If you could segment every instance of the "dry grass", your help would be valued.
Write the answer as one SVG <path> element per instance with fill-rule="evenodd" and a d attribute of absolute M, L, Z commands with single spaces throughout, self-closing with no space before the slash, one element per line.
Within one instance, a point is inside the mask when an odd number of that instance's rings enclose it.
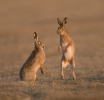
<path fill-rule="evenodd" d="M 61 0 L 51 1 L 47 0 L 43 2 L 44 1 L 24 0 L 20 1 L 16 0 L 12 0 L 8 1 L 0 1 L 0 100 L 70 100 L 103 100 L 104 96 L 104 38 L 104 11 L 103 13 L 104 5 L 104 1 L 102 0 L 65 0 L 59 1 Z M 76 67 L 77 83 L 75 84 L 72 79 L 71 69 L 64 69 L 65 75 L 65 80 L 61 80 L 60 75 L 60 61 L 61 53 L 58 53 L 57 48 L 59 44 L 59 37 L 56 32 L 58 25 L 56 19 L 58 17 L 61 19 L 67 16 L 69 18 L 67 26 L 66 25 L 67 30 L 70 34 L 74 41 L 76 46 L 76 53 L 75 57 L 76 61 Z M 33 43 L 34 41 L 32 36 L 34 31 L 38 32 L 39 37 L 43 43 L 45 43 L 46 60 L 44 64 L 46 71 L 46 75 L 43 76 L 40 72 L 40 69 L 37 73 L 37 78 L 35 83 L 20 82 L 19 75 L 19 71 L 22 65 L 26 60 L 30 54 L 33 49 Z"/>

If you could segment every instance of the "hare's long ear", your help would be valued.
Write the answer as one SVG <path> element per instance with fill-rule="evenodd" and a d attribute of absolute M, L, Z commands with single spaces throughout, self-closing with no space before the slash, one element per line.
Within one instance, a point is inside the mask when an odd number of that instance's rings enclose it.
<path fill-rule="evenodd" d="M 66 18 L 67 20 L 67 17 L 65 17 L 63 21 L 63 24 L 66 24 L 67 22 Z"/>
<path fill-rule="evenodd" d="M 58 24 L 61 25 L 61 20 L 60 22 L 59 18 L 57 18 Z"/>
<path fill-rule="evenodd" d="M 37 41 L 38 41 L 38 37 L 36 32 L 34 32 L 33 36 L 34 34 L 34 40 Z"/>

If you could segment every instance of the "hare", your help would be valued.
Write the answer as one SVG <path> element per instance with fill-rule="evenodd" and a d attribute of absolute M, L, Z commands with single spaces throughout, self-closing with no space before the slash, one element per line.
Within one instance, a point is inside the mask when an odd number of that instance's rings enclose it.
<path fill-rule="evenodd" d="M 57 19 L 59 26 L 57 32 L 59 34 L 60 38 L 60 44 L 58 48 L 59 53 L 62 49 L 61 67 L 61 76 L 62 74 L 61 78 L 64 79 L 64 75 L 63 68 L 67 67 L 70 63 L 72 66 L 72 72 L 73 78 L 76 82 L 76 77 L 75 73 L 74 69 L 75 71 L 75 62 L 74 55 L 75 51 L 74 44 L 73 40 L 71 38 L 65 28 L 65 24 L 67 23 L 66 18 L 67 20 L 66 16 L 62 22 L 58 19 L 60 18 L 57 18 Z"/>
<path fill-rule="evenodd" d="M 20 77 L 21 81 L 30 81 L 34 82 L 36 79 L 36 73 L 39 68 L 40 68 L 42 74 L 45 74 L 45 70 L 43 64 L 45 60 L 45 59 L 44 44 L 42 42 L 38 41 L 38 37 L 36 32 L 34 32 L 35 47 L 31 54 L 20 70 Z"/>

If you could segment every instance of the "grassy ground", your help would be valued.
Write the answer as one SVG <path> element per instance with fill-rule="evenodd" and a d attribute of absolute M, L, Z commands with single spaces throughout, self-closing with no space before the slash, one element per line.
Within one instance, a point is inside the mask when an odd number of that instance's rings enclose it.
<path fill-rule="evenodd" d="M 104 96 L 104 38 L 104 11 L 103 13 L 104 5 L 104 1 L 102 0 L 65 0 L 59 1 L 61 0 L 51 1 L 47 0 L 43 1 L 25 0 L 20 1 L 16 0 L 12 0 L 8 1 L 6 0 L 4 1 L 0 1 L 0 100 L 58 100 L 103 100 Z M 64 69 L 65 76 L 65 80 L 61 80 L 60 75 L 60 65 L 61 53 L 58 53 L 59 37 L 56 31 L 58 26 L 56 18 L 58 17 L 62 20 L 64 17 L 68 17 L 68 22 L 66 28 L 75 43 L 76 49 L 75 59 L 76 61 L 76 72 L 77 80 L 76 85 L 72 79 L 71 69 L 69 68 Z M 34 47 L 33 33 L 35 30 L 38 34 L 40 40 L 45 43 L 45 47 L 46 59 L 44 65 L 46 70 L 46 74 L 42 75 L 39 69 L 37 73 L 37 78 L 35 83 L 20 82 L 19 71 L 23 64 L 26 60 L 32 51 Z"/>

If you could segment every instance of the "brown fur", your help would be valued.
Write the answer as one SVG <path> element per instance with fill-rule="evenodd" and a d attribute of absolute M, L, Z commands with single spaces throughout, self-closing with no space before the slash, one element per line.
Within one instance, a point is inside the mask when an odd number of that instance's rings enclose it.
<path fill-rule="evenodd" d="M 61 51 L 62 48 L 62 54 L 61 63 L 61 67 L 62 71 L 61 69 L 62 79 L 64 79 L 64 77 L 63 68 L 67 66 L 68 64 L 69 66 L 69 62 L 72 66 L 72 70 L 73 78 L 76 82 L 76 77 L 74 69 L 75 67 L 74 53 L 75 53 L 74 43 L 70 36 L 69 35 L 65 28 L 65 24 L 67 23 L 66 19 L 68 18 L 63 18 L 65 19 L 61 22 L 57 17 L 57 19 L 59 26 L 57 31 L 60 36 L 60 44 L 58 48 L 58 51 Z"/>
<path fill-rule="evenodd" d="M 36 33 L 34 33 L 35 44 L 35 48 L 34 49 L 29 57 L 20 70 L 20 77 L 21 81 L 33 81 L 33 83 L 36 79 L 36 73 L 39 68 L 40 68 L 42 74 L 45 74 L 45 70 L 43 66 L 43 62 L 45 61 L 45 54 L 43 48 L 44 50 L 44 44 L 42 42 L 38 41 L 38 38 Z"/>

